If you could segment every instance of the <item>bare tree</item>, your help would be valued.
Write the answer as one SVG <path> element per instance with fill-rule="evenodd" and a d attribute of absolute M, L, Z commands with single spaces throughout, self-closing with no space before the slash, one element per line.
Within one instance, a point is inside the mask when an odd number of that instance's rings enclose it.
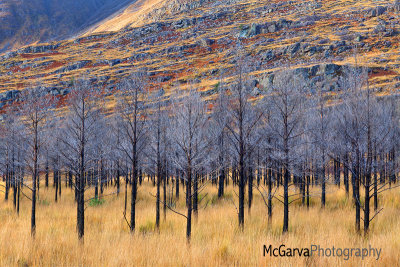
<path fill-rule="evenodd" d="M 226 125 L 229 132 L 228 138 L 232 146 L 233 154 L 236 158 L 238 164 L 239 184 L 239 190 L 238 199 L 239 197 L 238 218 L 239 226 L 242 230 L 244 226 L 244 204 L 245 192 L 246 172 L 250 166 L 250 156 L 255 147 L 254 137 L 256 132 L 257 127 L 263 115 L 262 110 L 255 108 L 253 101 L 252 89 L 244 62 L 241 58 L 237 66 L 237 74 L 236 79 L 229 89 L 230 90 L 228 112 L 228 121 Z M 253 190 L 251 185 L 249 182 L 249 190 Z"/>
<path fill-rule="evenodd" d="M 144 159 L 140 157 L 141 153 L 145 149 L 148 127 L 146 122 L 148 114 L 146 105 L 148 95 L 147 91 L 146 76 L 144 73 L 135 73 L 121 83 L 120 88 L 120 94 L 118 98 L 118 111 L 121 118 L 121 125 L 122 129 L 121 134 L 121 143 L 120 148 L 121 150 L 129 160 L 132 173 L 131 209 L 131 214 L 130 223 L 128 223 L 131 232 L 134 232 L 135 228 L 136 198 L 137 199 L 138 174 L 140 162 Z M 124 214 L 125 220 L 127 216 Z"/>
<path fill-rule="evenodd" d="M 42 139 L 46 123 L 46 119 L 48 116 L 48 112 L 52 98 L 47 95 L 44 95 L 44 90 L 40 87 L 25 90 L 21 98 L 22 103 L 19 107 L 19 111 L 22 115 L 20 118 L 24 127 L 23 134 L 26 146 L 25 156 L 27 169 L 32 176 L 32 182 L 31 186 L 25 185 L 27 187 L 31 189 L 32 193 L 31 202 L 32 202 L 31 223 L 31 234 L 34 238 L 36 227 L 36 208 L 37 188 L 39 176 L 41 153 L 45 144 L 45 140 Z"/>
<path fill-rule="evenodd" d="M 393 128 L 390 113 L 390 106 L 382 100 L 378 102 L 376 97 L 369 87 L 368 80 L 367 71 L 362 68 L 355 67 L 350 69 L 342 82 L 342 86 L 346 90 L 344 94 L 342 103 L 336 108 L 337 124 L 335 125 L 336 133 L 339 139 L 339 146 L 344 147 L 349 151 L 348 168 L 352 175 L 353 196 L 356 214 L 355 219 L 355 228 L 357 232 L 361 232 L 361 219 L 364 223 L 364 234 L 368 234 L 370 222 L 378 215 L 381 210 L 377 210 L 373 216 L 370 215 L 370 199 L 372 198 L 371 191 L 374 191 L 375 201 L 377 201 L 378 194 L 386 190 L 384 184 L 378 188 L 377 183 L 377 178 L 375 173 L 375 183 L 372 187 L 372 177 L 376 167 L 376 160 L 375 151 L 383 151 L 389 155 L 392 147 L 388 145 Z M 360 191 L 363 185 L 364 189 L 364 203 L 361 203 Z M 361 209 L 363 212 L 363 219 L 361 216 Z"/>
<path fill-rule="evenodd" d="M 149 108 L 151 109 L 150 122 L 149 140 L 148 151 L 149 168 L 148 173 L 156 176 L 156 228 L 159 229 L 160 221 L 160 203 L 163 203 L 164 207 L 164 217 L 167 203 L 164 196 L 164 201 L 161 201 L 161 183 L 165 175 L 166 168 L 165 164 L 167 153 L 166 149 L 168 140 L 167 139 L 168 124 L 170 123 L 166 108 L 163 103 L 164 91 L 161 89 L 151 95 L 150 99 L 151 105 Z M 165 195 L 165 189 L 163 194 Z"/>
<path fill-rule="evenodd" d="M 274 149 L 272 153 L 272 157 L 281 162 L 283 173 L 283 180 L 284 194 L 282 202 L 284 206 L 283 233 L 287 232 L 289 225 L 289 204 L 293 201 L 289 202 L 289 184 L 291 176 L 298 166 L 298 157 L 296 153 L 301 144 L 300 140 L 305 131 L 304 122 L 304 108 L 307 107 L 305 95 L 307 85 L 303 79 L 289 70 L 285 70 L 275 74 L 274 80 L 271 89 L 271 95 L 269 99 L 271 107 L 270 120 L 269 127 L 274 136 L 275 141 Z"/>
<path fill-rule="evenodd" d="M 173 116 L 171 119 L 171 126 L 169 135 L 171 139 L 172 151 L 171 150 L 173 161 L 175 166 L 184 173 L 186 184 L 187 213 L 185 216 L 187 220 L 186 235 L 188 243 L 191 237 L 192 211 L 192 204 L 197 205 L 199 188 L 197 187 L 198 177 L 196 174 L 201 168 L 207 164 L 209 147 L 209 142 L 206 138 L 208 120 L 208 116 L 205 104 L 198 93 L 193 90 L 189 90 L 180 100 L 180 94 L 175 92 L 174 101 L 171 107 L 171 111 L 173 111 Z"/>
<path fill-rule="evenodd" d="M 98 102 L 94 101 L 98 96 L 87 80 L 80 79 L 75 81 L 73 89 L 69 95 L 68 107 L 66 117 L 61 128 L 63 133 L 60 139 L 62 146 L 60 152 L 67 168 L 72 171 L 75 177 L 75 181 L 74 185 L 77 204 L 77 223 L 78 239 L 83 240 L 84 235 L 85 189 L 86 191 L 86 173 L 90 166 L 94 161 L 94 147 L 96 139 L 95 133 L 99 130 L 97 123 L 101 115 L 101 111 L 98 107 Z"/>
<path fill-rule="evenodd" d="M 214 105 L 212 114 L 213 124 L 210 128 L 215 131 L 213 133 L 213 138 L 215 138 L 216 146 L 216 151 L 214 152 L 218 154 L 218 163 L 217 161 L 218 169 L 218 198 L 222 198 L 224 194 L 224 186 L 227 173 L 227 156 L 228 148 L 227 132 L 228 114 L 227 110 L 229 106 L 228 98 L 225 86 L 221 78 L 221 80 L 218 85 L 219 93 Z"/>
<path fill-rule="evenodd" d="M 329 162 L 327 154 L 329 149 L 328 145 L 332 142 L 332 136 L 331 121 L 329 110 L 326 106 L 326 99 L 324 95 L 324 92 L 320 89 L 313 100 L 312 107 L 312 114 L 310 119 L 312 125 L 310 125 L 311 128 L 309 132 L 316 149 L 315 153 L 316 158 L 315 162 L 317 163 L 318 181 L 321 185 L 321 207 L 324 208 L 326 203 L 326 185 L 328 178 L 326 174 L 326 166 Z"/>

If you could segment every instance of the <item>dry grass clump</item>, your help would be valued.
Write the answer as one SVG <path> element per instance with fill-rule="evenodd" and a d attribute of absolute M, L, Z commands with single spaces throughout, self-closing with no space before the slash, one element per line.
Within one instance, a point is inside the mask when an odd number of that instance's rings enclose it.
<path fill-rule="evenodd" d="M 76 209 L 72 190 L 63 188 L 61 200 L 55 204 L 53 197 L 53 188 L 46 189 L 42 186 L 40 190 L 40 198 L 37 211 L 37 231 L 35 240 L 30 237 L 30 201 L 23 198 L 19 217 L 13 209 L 12 201 L 4 202 L 2 194 L 0 204 L 0 266 L 239 266 L 331 266 L 335 265 L 366 266 L 378 265 L 387 266 L 397 266 L 400 261 L 400 239 L 398 234 L 400 230 L 399 210 L 400 206 L 400 190 L 396 188 L 383 194 L 380 204 L 385 210 L 373 221 L 370 235 L 366 238 L 358 236 L 354 230 L 354 210 L 344 191 L 333 186 L 329 188 L 327 198 L 327 207 L 321 211 L 319 199 L 313 199 L 309 210 L 298 203 L 291 204 L 289 233 L 281 236 L 283 211 L 281 204 L 275 203 L 272 223 L 268 223 L 266 209 L 260 196 L 255 193 L 254 205 L 251 210 L 251 214 L 246 213 L 244 232 L 238 230 L 236 211 L 230 199 L 237 200 L 232 187 L 228 187 L 226 197 L 221 200 L 216 200 L 217 189 L 210 185 L 206 190 L 208 194 L 202 202 L 198 217 L 193 225 L 191 246 L 187 245 L 185 235 L 185 219 L 167 210 L 166 221 L 161 220 L 160 232 L 154 230 L 155 212 L 155 200 L 148 192 L 154 193 L 155 189 L 146 182 L 139 188 L 139 199 L 137 205 L 137 231 L 131 235 L 122 216 L 123 210 L 124 193 L 107 197 L 101 205 L 88 206 L 86 211 L 84 244 L 78 242 L 76 230 Z M 303 257 L 285 258 L 263 257 L 263 244 L 277 246 L 284 243 L 288 247 L 310 247 L 311 243 L 327 247 L 366 247 L 370 244 L 375 247 L 382 248 L 382 254 L 379 262 L 372 258 L 362 260 L 355 258 L 345 261 L 341 258 Z M 183 190 L 176 209 L 184 212 Z M 115 188 L 109 188 L 105 194 L 113 192 Z M 94 192 L 88 191 L 87 195 L 92 196 Z M 314 191 L 318 192 L 319 188 L 315 186 Z"/>

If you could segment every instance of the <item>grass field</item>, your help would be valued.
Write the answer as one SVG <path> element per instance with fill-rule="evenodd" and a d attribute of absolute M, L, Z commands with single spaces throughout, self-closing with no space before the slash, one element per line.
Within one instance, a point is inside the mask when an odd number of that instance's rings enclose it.
<path fill-rule="evenodd" d="M 244 232 L 238 230 L 236 210 L 230 199 L 238 201 L 230 186 L 223 200 L 216 200 L 217 189 L 210 185 L 205 190 L 208 194 L 202 202 L 198 218 L 193 224 L 191 246 L 187 245 L 185 235 L 186 219 L 167 210 L 166 220 L 161 219 L 160 233 L 154 231 L 155 211 L 155 200 L 149 193 L 155 194 L 155 188 L 146 182 L 139 189 L 139 199 L 137 205 L 137 231 L 131 235 L 123 217 L 124 194 L 108 196 L 102 204 L 97 206 L 88 206 L 86 212 L 84 244 L 78 242 L 76 231 L 76 206 L 73 199 L 73 191 L 64 187 L 60 201 L 54 203 L 54 192 L 52 186 L 48 189 L 41 186 L 37 212 L 37 232 L 35 240 L 30 237 L 30 200 L 22 199 L 20 216 L 15 213 L 11 200 L 4 202 L 4 195 L 0 195 L 0 266 L 302 266 L 332 266 L 336 265 L 359 266 L 395 266 L 400 264 L 400 236 L 400 192 L 398 188 L 386 192 L 382 195 L 380 205 L 385 208 L 372 223 L 370 235 L 366 238 L 358 236 L 354 230 L 354 210 L 343 189 L 332 186 L 328 187 L 327 204 L 325 210 L 321 210 L 319 199 L 313 199 L 309 210 L 298 203 L 292 204 L 290 208 L 290 224 L 289 233 L 281 236 L 283 210 L 280 202 L 275 202 L 272 224 L 268 224 L 266 217 L 266 209 L 260 196 L 256 191 L 250 216 L 246 211 Z M 382 249 L 382 254 L 378 262 L 373 258 L 364 259 L 352 258 L 346 261 L 342 258 L 310 257 L 276 258 L 263 255 L 263 244 L 277 246 L 284 244 L 288 247 L 309 247 L 312 243 L 326 247 L 368 247 L 368 245 Z M 182 187 L 180 200 L 176 207 L 184 213 L 183 191 Z M 115 188 L 108 188 L 104 194 L 115 191 Z M 87 198 L 93 196 L 93 191 L 87 191 Z M 317 193 L 320 189 L 316 187 L 312 190 Z"/>

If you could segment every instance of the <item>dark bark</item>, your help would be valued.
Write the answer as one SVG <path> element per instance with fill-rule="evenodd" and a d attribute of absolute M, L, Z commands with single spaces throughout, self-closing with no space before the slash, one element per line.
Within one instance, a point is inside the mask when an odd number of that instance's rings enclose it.
<path fill-rule="evenodd" d="M 48 157 L 46 157 L 45 170 L 45 187 L 48 188 L 49 180 L 49 166 Z"/>
<path fill-rule="evenodd" d="M 198 173 L 194 173 L 193 178 L 194 178 L 193 183 L 193 196 L 192 201 L 193 199 L 193 213 L 195 217 L 195 221 L 197 219 L 198 213 L 198 181 L 199 175 Z"/>
<path fill-rule="evenodd" d="M 248 173 L 248 211 L 250 215 L 252 203 L 253 197 L 253 179 L 254 181 L 253 170 L 251 166 L 250 168 L 249 166 Z M 249 165 L 250 166 L 250 162 Z"/>
<path fill-rule="evenodd" d="M 180 184 L 179 179 L 180 179 L 179 172 L 180 171 L 176 171 L 176 176 L 175 181 L 176 179 L 175 188 L 175 193 L 176 199 L 179 199 L 179 182 Z"/>
<path fill-rule="evenodd" d="M 164 158 L 163 170 L 162 174 L 163 186 L 163 217 L 164 221 L 166 220 L 167 200 L 167 187 L 166 189 L 168 176 L 167 171 L 166 161 Z"/>
<path fill-rule="evenodd" d="M 34 145 L 33 154 L 33 166 L 32 187 L 32 203 L 31 224 L 31 234 L 34 238 L 36 231 L 36 193 L 37 195 L 36 188 L 37 184 L 38 166 L 38 156 L 39 151 L 38 136 L 38 126 L 37 115 L 36 113 L 36 118 L 33 122 L 33 128 L 34 132 L 33 141 Z"/>
<path fill-rule="evenodd" d="M 268 177 L 267 176 L 268 186 L 268 220 L 270 224 L 272 221 L 272 183 L 272 169 L 270 168 L 269 167 L 265 173 Z"/>
<path fill-rule="evenodd" d="M 55 193 L 55 202 L 59 201 L 58 200 L 58 187 L 59 185 L 58 180 L 59 182 L 58 175 L 58 171 L 55 167 L 54 169 L 53 172 L 54 179 Z"/>
<path fill-rule="evenodd" d="M 189 166 L 187 172 L 187 182 L 186 186 L 187 202 L 187 217 L 186 234 L 187 242 L 190 243 L 191 235 L 191 226 L 192 206 L 192 200 L 191 202 L 192 192 L 191 188 L 192 186 L 192 179 L 190 159 L 189 160 Z"/>
<path fill-rule="evenodd" d="M 224 183 L 225 175 L 224 156 L 224 137 L 222 132 L 219 138 L 219 171 L 218 190 L 218 198 L 222 198 L 224 194 Z"/>
<path fill-rule="evenodd" d="M 349 167 L 349 160 L 347 151 L 344 155 L 344 160 L 343 177 L 346 193 L 348 196 L 349 192 L 349 170 L 348 165 Z"/>
<path fill-rule="evenodd" d="M 157 153 L 157 163 L 156 169 L 157 167 L 157 172 L 156 177 L 157 175 L 157 179 L 156 186 L 157 184 L 156 201 L 156 225 L 157 229 L 159 229 L 160 221 L 160 192 L 161 178 L 162 180 L 161 173 L 161 164 L 160 145 L 160 127 L 158 124 L 157 135 L 157 149 L 156 153 Z"/>
<path fill-rule="evenodd" d="M 131 199 L 131 210 L 130 227 L 130 231 L 133 233 L 135 230 L 135 217 L 136 207 L 137 189 L 137 185 L 138 181 L 136 165 L 136 160 L 134 164 L 132 167 L 132 180 Z M 136 148 L 133 150 L 136 151 Z"/>
<path fill-rule="evenodd" d="M 377 163 L 377 155 L 376 150 L 375 148 L 374 159 L 374 182 L 373 187 L 374 185 L 374 191 L 373 195 L 374 199 L 374 210 L 377 211 L 378 207 L 378 180 Z"/>
<path fill-rule="evenodd" d="M 119 195 L 120 191 L 120 165 L 119 160 L 117 160 L 116 179 L 117 192 L 117 196 Z"/>
<path fill-rule="evenodd" d="M 359 188 L 360 180 L 360 157 L 358 152 L 356 152 L 356 161 L 354 166 L 353 167 L 353 173 L 352 177 L 353 187 L 353 196 L 355 204 L 355 210 L 356 214 L 355 223 L 355 228 L 357 232 L 360 232 L 360 211 L 361 207 L 360 198 L 360 192 Z"/>

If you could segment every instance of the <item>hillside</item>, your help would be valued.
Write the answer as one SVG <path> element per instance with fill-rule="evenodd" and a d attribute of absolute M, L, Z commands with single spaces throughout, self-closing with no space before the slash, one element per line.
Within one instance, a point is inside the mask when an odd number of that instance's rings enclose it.
<path fill-rule="evenodd" d="M 135 1 L 132 0 L 34 0 L 1 0 L 0 5 L 0 51 L 7 50 L 38 41 L 59 40 L 71 37 L 80 31 L 96 23 L 114 13 L 126 5 Z"/>
<path fill-rule="evenodd" d="M 252 74 L 256 77 L 254 83 L 256 87 L 268 87 L 269 79 L 262 78 L 285 65 L 294 68 L 314 85 L 333 94 L 339 90 L 338 78 L 345 69 L 343 65 L 356 63 L 369 68 L 370 82 L 384 92 L 398 88 L 400 84 L 400 58 L 398 53 L 399 41 L 399 14 L 392 1 L 344 1 L 266 1 L 236 0 L 222 1 L 204 0 L 182 1 L 141 0 L 109 18 L 76 39 L 29 46 L 3 54 L 0 66 L 0 88 L 2 92 L 22 89 L 39 81 L 47 87 L 49 92 L 56 95 L 66 94 L 71 81 L 75 76 L 89 77 L 94 85 L 112 90 L 121 78 L 140 68 L 146 68 L 153 81 L 162 84 L 166 89 L 177 86 L 184 88 L 189 80 L 210 96 L 223 73 L 227 77 L 236 62 L 237 51 L 233 49 L 240 43 Z M 3 93 L 3 103 L 12 100 L 13 93 Z"/>

